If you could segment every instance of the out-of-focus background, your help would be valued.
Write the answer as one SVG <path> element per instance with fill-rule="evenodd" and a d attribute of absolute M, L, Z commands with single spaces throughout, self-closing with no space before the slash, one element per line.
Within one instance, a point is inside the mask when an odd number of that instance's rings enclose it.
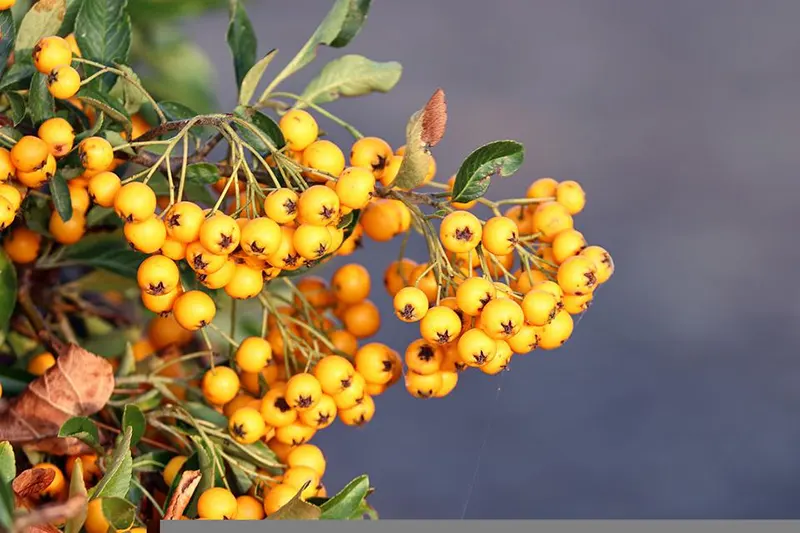
<path fill-rule="evenodd" d="M 800 337 L 797 275 L 800 264 L 797 237 L 800 154 L 800 3 L 792 0 L 673 0 L 666 2 L 631 0 L 375 0 L 366 26 L 347 51 L 404 63 L 403 77 L 392 94 L 335 103 L 330 107 L 368 134 L 382 136 L 395 146 L 402 144 L 406 120 L 441 85 L 447 92 L 450 119 L 446 139 L 435 149 L 440 179 L 447 179 L 473 147 L 502 137 L 522 141 L 527 147 L 526 165 L 516 177 L 492 183 L 491 197 L 522 196 L 529 182 L 541 176 L 580 180 L 588 194 L 588 207 L 575 221 L 588 239 L 611 250 L 618 269 L 563 349 L 514 358 L 510 372 L 494 378 L 475 372 L 465 374 L 454 393 L 442 400 L 416 401 L 400 386 L 378 398 L 376 419 L 360 430 L 337 425 L 316 438 L 329 458 L 328 488 L 336 491 L 354 476 L 367 471 L 377 489 L 371 501 L 385 518 L 679 518 L 787 518 L 800 516 Z M 259 53 L 280 48 L 272 75 L 296 52 L 326 13 L 331 2 L 252 0 L 246 5 L 259 35 Z M 187 22 L 187 30 L 209 55 L 219 75 L 209 80 L 219 92 L 224 110 L 236 104 L 234 78 L 225 36 L 227 13 L 223 10 Z M 397 245 L 370 245 L 354 258 L 374 271 L 373 299 L 386 311 L 381 340 L 402 351 L 417 331 L 392 319 L 380 279 Z M 285 86 L 297 92 L 339 50 L 321 49 L 319 60 Z M 349 151 L 347 134 L 322 120 L 323 127 Z M 421 260 L 423 244 L 417 241 L 409 253 Z M 344 262 L 338 258 L 322 275 Z"/>

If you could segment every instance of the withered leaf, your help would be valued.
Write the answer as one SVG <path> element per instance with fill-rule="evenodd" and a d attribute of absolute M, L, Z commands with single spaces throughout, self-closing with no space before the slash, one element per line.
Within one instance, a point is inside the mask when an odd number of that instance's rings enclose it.
<path fill-rule="evenodd" d="M 183 472 L 169 503 L 163 520 L 179 520 L 191 500 L 196 489 L 201 480 L 203 474 L 198 470 L 192 470 Z"/>
<path fill-rule="evenodd" d="M 114 386 L 113 370 L 110 362 L 71 343 L 56 360 L 56 364 L 31 383 L 21 395 L 13 399 L 4 411 L 0 412 L 0 441 L 7 440 L 14 444 L 29 444 L 36 449 L 54 454 L 61 454 L 75 451 L 75 442 L 57 442 L 64 439 L 55 439 L 62 424 L 72 416 L 89 416 L 99 411 L 110 399 Z"/>
<path fill-rule="evenodd" d="M 43 468 L 31 468 L 20 473 L 12 482 L 12 489 L 15 495 L 21 502 L 23 506 L 27 506 L 33 503 L 31 500 L 36 498 L 45 489 L 52 483 L 55 478 L 55 471 Z"/>
<path fill-rule="evenodd" d="M 441 141 L 446 131 L 447 115 L 447 107 L 444 91 L 439 87 L 434 93 L 426 105 L 423 110 L 421 140 L 431 148 Z"/>
<path fill-rule="evenodd" d="M 25 444 L 26 449 L 60 456 L 69 455 L 79 455 L 95 452 L 90 446 L 76 438 L 70 437 L 65 438 L 53 437 L 30 442 Z M 101 432 L 101 442 L 104 435 Z"/>
<path fill-rule="evenodd" d="M 15 525 L 18 529 L 23 530 L 27 527 L 34 530 L 38 527 L 52 523 L 57 523 L 72 517 L 80 511 L 86 502 L 86 495 L 76 495 L 63 502 L 47 504 L 39 507 L 26 514 L 22 515 L 15 521 Z M 51 531 L 46 529 L 43 531 Z"/>
<path fill-rule="evenodd" d="M 39 525 L 31 526 L 26 529 L 20 530 L 24 533 L 60 533 L 60 530 L 53 526 L 49 524 L 41 524 Z"/>

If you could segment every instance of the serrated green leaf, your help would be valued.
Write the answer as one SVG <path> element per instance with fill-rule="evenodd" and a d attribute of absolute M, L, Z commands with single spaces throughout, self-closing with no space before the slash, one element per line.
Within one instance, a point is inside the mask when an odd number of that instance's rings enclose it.
<path fill-rule="evenodd" d="M 28 100 L 28 107 L 30 116 L 34 125 L 38 125 L 48 119 L 53 117 L 55 113 L 55 106 L 54 99 L 47 87 L 47 76 L 38 72 L 32 76 Z"/>
<path fill-rule="evenodd" d="M 84 0 L 75 19 L 75 37 L 83 57 L 107 65 L 127 62 L 131 44 L 131 25 L 130 18 L 126 10 L 127 0 Z M 102 86 L 105 90 L 110 86 L 111 81 L 104 81 Z M 96 68 L 87 68 L 87 72 L 95 72 Z M 114 76 L 110 75 L 106 80 L 113 80 Z"/>
<path fill-rule="evenodd" d="M 226 38 L 233 57 L 237 88 L 241 86 L 244 77 L 256 62 L 257 44 L 257 39 L 251 23 L 243 4 L 240 0 L 230 0 L 230 20 L 227 32 Z"/>
<path fill-rule="evenodd" d="M 121 436 L 104 474 L 103 478 L 99 481 L 91 497 L 92 500 L 99 498 L 109 498 L 113 497 L 124 498 L 127 494 L 130 487 L 132 475 L 132 460 L 130 446 L 132 430 L 128 427 Z"/>
<path fill-rule="evenodd" d="M 118 100 L 105 95 L 85 85 L 76 95 L 79 100 L 84 103 L 92 106 L 108 115 L 112 119 L 123 124 L 126 130 L 130 132 L 131 124 L 130 117 L 128 113 Z"/>
<path fill-rule="evenodd" d="M 282 507 L 267 517 L 268 520 L 319 520 L 321 516 L 321 508 L 306 502 L 301 499 L 301 494 L 308 486 L 310 482 L 308 480 L 300 490 L 296 493 L 294 497 Z"/>
<path fill-rule="evenodd" d="M 410 119 L 406 128 L 406 150 L 396 177 L 394 182 L 389 186 L 407 190 L 412 189 L 420 185 L 424 180 L 429 168 L 430 162 L 430 156 L 426 151 L 422 141 L 423 121 L 424 110 L 418 110 Z"/>
<path fill-rule="evenodd" d="M 14 451 L 9 441 L 4 441 L 0 443 L 0 484 L 9 483 L 16 477 L 16 464 Z"/>
<path fill-rule="evenodd" d="M 272 145 L 277 149 L 281 149 L 285 144 L 285 140 L 281 131 L 278 125 L 273 119 L 251 107 L 237 106 L 234 110 L 234 114 L 239 117 L 244 119 L 257 128 L 259 135 L 246 127 L 237 124 L 236 128 L 245 140 L 257 151 L 263 155 L 271 153 L 271 148 L 264 141 L 259 134 L 267 138 Z"/>
<path fill-rule="evenodd" d="M 65 179 L 58 171 L 50 180 L 49 185 L 51 197 L 55 208 L 62 220 L 67 221 L 71 219 L 73 214 L 72 204 L 69 189 Z"/>
<path fill-rule="evenodd" d="M 7 92 L 5 95 L 9 103 L 9 116 L 12 120 L 15 127 L 25 118 L 26 112 L 26 102 L 24 97 L 20 94 L 16 92 Z"/>
<path fill-rule="evenodd" d="M 28 88 L 30 84 L 25 82 L 30 79 L 33 74 L 37 72 L 34 66 L 29 62 L 16 62 L 12 65 L 11 65 L 5 73 L 0 81 L 0 90 L 4 90 L 10 88 Z"/>
<path fill-rule="evenodd" d="M 129 404 L 125 406 L 123 414 L 122 425 L 123 428 L 131 427 L 131 446 L 135 446 L 144 435 L 147 424 L 144 414 L 137 406 Z"/>
<path fill-rule="evenodd" d="M 145 96 L 136 85 L 124 77 L 119 76 L 116 82 L 109 92 L 109 97 L 121 102 L 128 114 L 132 115 L 138 112 L 145 100 Z M 123 71 L 132 79 L 140 83 L 139 77 L 131 68 L 126 65 L 118 65 L 118 68 Z"/>
<path fill-rule="evenodd" d="M 349 0 L 348 5 L 347 13 L 338 35 L 331 43 L 331 47 L 340 48 L 346 46 L 360 31 L 366 21 L 371 3 L 371 0 Z"/>
<path fill-rule="evenodd" d="M 73 32 L 76 18 L 82 4 L 84 0 L 66 0 L 66 10 L 63 21 L 57 35 L 64 37 Z"/>
<path fill-rule="evenodd" d="M 345 46 L 357 35 L 367 16 L 370 2 L 365 0 L 336 0 L 334 5 L 309 39 L 273 82 L 274 86 L 279 81 L 284 79 L 308 65 L 316 56 L 317 46 L 325 45 L 339 48 Z"/>
<path fill-rule="evenodd" d="M 186 171 L 186 179 L 193 182 L 201 184 L 212 184 L 220 179 L 220 173 L 216 166 L 210 163 L 195 163 L 187 166 Z"/>
<path fill-rule="evenodd" d="M 263 58 L 253 65 L 244 77 L 241 84 L 239 99 L 239 105 L 245 106 L 249 105 L 258 85 L 271 61 L 277 53 L 277 49 L 273 49 Z"/>
<path fill-rule="evenodd" d="M 304 103 L 324 104 L 335 100 L 341 97 L 351 97 L 364 95 L 373 92 L 387 93 L 398 83 L 402 73 L 402 67 L 400 63 L 392 61 L 388 62 L 377 62 L 360 55 L 350 54 L 333 60 L 326 65 L 317 76 L 308 85 L 301 95 L 302 100 L 298 102 L 298 107 L 302 107 Z"/>
<path fill-rule="evenodd" d="M 132 503 L 120 497 L 105 497 L 102 501 L 102 508 L 103 514 L 111 527 L 111 531 L 117 531 L 121 532 L 130 530 L 135 519 L 135 514 L 136 506 Z"/>
<path fill-rule="evenodd" d="M 511 176 L 520 168 L 524 161 L 524 146 L 518 142 L 509 140 L 502 140 L 489 143 L 474 150 L 464 161 L 456 174 L 451 201 L 464 203 L 474 200 L 483 196 L 488 188 L 492 176 L 497 175 L 504 177 Z"/>
<path fill-rule="evenodd" d="M 0 77 L 6 69 L 7 61 L 14 47 L 16 31 L 14 19 L 11 10 L 0 11 Z"/>
<path fill-rule="evenodd" d="M 75 264 L 89 266 L 106 270 L 127 277 L 135 278 L 140 262 L 147 256 L 131 249 L 120 232 L 100 233 L 88 235 L 75 244 L 67 247 L 62 260 Z"/>
<path fill-rule="evenodd" d="M 63 22 L 66 10 L 66 4 L 65 0 L 37 1 L 25 15 L 20 24 L 15 45 L 15 51 L 20 52 L 34 47 L 40 38 L 53 35 L 57 33 Z"/>
<path fill-rule="evenodd" d="M 69 494 L 70 497 L 79 496 L 86 496 L 87 492 L 83 476 L 83 466 L 80 457 L 77 457 L 74 463 L 70 481 Z M 65 527 L 65 533 L 78 533 L 83 526 L 87 513 L 87 505 L 84 504 L 79 512 L 75 515 L 67 520 Z"/>
<path fill-rule="evenodd" d="M 363 475 L 351 481 L 347 486 L 334 496 L 325 502 L 321 507 L 322 512 L 320 518 L 323 520 L 345 520 L 351 518 L 359 508 L 366 497 L 370 487 L 369 476 Z"/>
<path fill-rule="evenodd" d="M 62 438 L 69 437 L 73 437 L 78 439 L 87 444 L 95 449 L 99 447 L 99 435 L 97 427 L 93 421 L 86 417 L 72 417 L 63 424 L 59 430 L 58 436 Z"/>

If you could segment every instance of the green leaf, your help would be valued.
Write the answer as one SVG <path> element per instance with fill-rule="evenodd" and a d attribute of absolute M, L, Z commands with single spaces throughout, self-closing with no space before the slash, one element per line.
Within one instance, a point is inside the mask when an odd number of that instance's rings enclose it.
<path fill-rule="evenodd" d="M 32 63 L 28 62 L 16 62 L 10 66 L 3 76 L 2 80 L 0 80 L 0 89 L 5 89 L 19 86 L 19 88 L 28 87 L 25 83 L 33 74 L 37 72 Z"/>
<path fill-rule="evenodd" d="M 100 446 L 98 428 L 93 421 L 86 417 L 72 417 L 65 422 L 61 427 L 58 434 L 60 438 L 72 437 L 76 438 L 96 449 Z"/>
<path fill-rule="evenodd" d="M 0 442 L 0 484 L 4 484 L 11 483 L 16 476 L 16 465 L 14 451 L 11 445 L 8 441 Z"/>
<path fill-rule="evenodd" d="M 0 370 L 0 384 L 3 386 L 3 395 L 14 396 L 20 394 L 26 389 L 28 384 L 35 379 L 35 376 L 20 368 L 6 367 L 2 367 Z"/>
<path fill-rule="evenodd" d="M 126 130 L 130 130 L 131 126 L 130 117 L 128 113 L 118 100 L 102 94 L 94 89 L 84 86 L 76 95 L 79 100 L 84 103 L 92 106 L 108 115 L 112 119 L 123 124 Z M 88 3 L 96 0 L 87 0 Z"/>
<path fill-rule="evenodd" d="M 0 127 L 0 132 L 5 136 L 13 139 L 17 141 L 23 136 L 19 131 L 14 128 L 6 126 L 2 126 L 4 127 Z M 13 144 L 8 144 L 4 139 L 3 142 L 9 146 L 13 146 Z"/>
<path fill-rule="evenodd" d="M 64 19 L 58 33 L 59 36 L 65 37 L 73 32 L 76 18 L 82 4 L 84 0 L 66 0 L 66 11 L 64 15 Z"/>
<path fill-rule="evenodd" d="M 42 122 L 54 116 L 55 112 L 55 106 L 54 99 L 47 87 L 47 76 L 41 73 L 37 72 L 32 77 L 28 99 L 29 114 L 34 125 L 38 125 Z"/>
<path fill-rule="evenodd" d="M 117 376 L 122 377 L 131 375 L 135 372 L 136 366 L 136 362 L 131 343 L 126 341 L 125 346 L 120 361 L 119 367 L 117 372 Z"/>
<path fill-rule="evenodd" d="M 346 46 L 360 31 L 366 20 L 370 6 L 372 0 L 349 0 L 347 12 L 344 21 L 337 37 L 331 43 L 331 47 L 340 48 Z"/>
<path fill-rule="evenodd" d="M 398 83 L 402 73 L 402 67 L 400 63 L 392 61 L 388 62 L 377 62 L 360 55 L 349 54 L 333 60 L 326 65 L 317 76 L 308 85 L 301 95 L 303 101 L 298 101 L 298 107 L 305 103 L 322 104 L 333 101 L 341 97 L 351 97 L 364 95 L 373 92 L 387 93 Z"/>
<path fill-rule="evenodd" d="M 139 455 L 133 462 L 133 470 L 139 472 L 161 472 L 173 456 L 170 452 L 164 451 L 156 451 Z"/>
<path fill-rule="evenodd" d="M 113 290 L 124 291 L 138 286 L 135 280 L 109 272 L 100 270 L 94 270 L 79 278 L 69 283 L 69 287 L 78 289 L 82 291 L 100 293 Z"/>
<path fill-rule="evenodd" d="M 188 402 L 181 406 L 194 417 L 214 424 L 225 429 L 227 426 L 227 418 L 222 414 L 221 414 L 207 406 L 196 402 Z"/>
<path fill-rule="evenodd" d="M 426 151 L 422 142 L 423 120 L 424 110 L 418 110 L 410 119 L 406 128 L 406 150 L 396 177 L 394 181 L 390 186 L 396 187 L 407 190 L 412 189 L 420 185 L 424 180 L 429 168 L 430 162 L 430 156 Z"/>
<path fill-rule="evenodd" d="M 193 182 L 201 184 L 212 184 L 220 179 L 220 173 L 216 166 L 210 163 L 195 163 L 187 166 L 186 171 L 186 179 Z"/>
<path fill-rule="evenodd" d="M 16 269 L 4 250 L 0 249 L 0 341 L 4 340 L 16 303 L 17 289 L 17 280 Z"/>
<path fill-rule="evenodd" d="M 139 111 L 143 102 L 145 101 L 145 96 L 137 86 L 126 78 L 120 76 L 107 95 L 116 101 L 120 101 L 127 113 L 131 115 Z M 137 82 L 141 83 L 136 73 L 128 65 L 118 65 L 118 68 L 123 71 L 131 78 Z"/>
<path fill-rule="evenodd" d="M 198 15 L 211 9 L 223 7 L 227 0 L 186 0 L 176 1 L 154 0 L 130 0 L 131 11 L 131 15 L 135 23 L 142 24 L 147 24 L 152 23 L 153 19 L 161 20 L 179 18 Z"/>
<path fill-rule="evenodd" d="M 75 461 L 70 481 L 69 494 L 70 497 L 81 495 L 85 497 L 87 492 L 83 476 L 83 468 L 81 460 L 79 456 Z M 74 516 L 67 520 L 65 527 L 65 533 L 78 533 L 85 522 L 87 511 L 87 505 L 84 505 L 80 511 Z"/>
<path fill-rule="evenodd" d="M 147 256 L 131 249 L 120 232 L 100 233 L 88 235 L 75 244 L 67 247 L 63 259 L 71 263 L 99 268 L 127 277 L 135 278 L 140 262 Z"/>
<path fill-rule="evenodd" d="M 199 495 L 210 488 L 215 486 L 217 478 L 217 473 L 214 464 L 214 459 L 212 455 L 214 451 L 207 448 L 202 439 L 198 436 L 191 436 L 197 455 L 198 467 L 201 472 L 202 476 L 201 480 L 197 487 L 196 494 Z M 189 507 L 193 513 L 193 505 Z"/>
<path fill-rule="evenodd" d="M 321 507 L 322 512 L 320 518 L 324 520 L 346 520 L 353 516 L 359 508 L 366 497 L 370 487 L 369 476 L 363 475 L 351 481 L 347 486 L 334 496 L 325 502 Z"/>
<path fill-rule="evenodd" d="M 315 58 L 317 47 L 323 45 L 339 48 L 345 46 L 356 36 L 367 16 L 370 2 L 363 0 L 337 0 L 310 38 L 296 55 L 276 78 L 276 82 L 282 80 L 306 66 Z"/>
<path fill-rule="evenodd" d="M 134 523 L 136 506 L 132 503 L 120 497 L 105 497 L 102 502 L 102 508 L 103 514 L 111 527 L 111 531 L 129 531 Z"/>
<path fill-rule="evenodd" d="M 115 358 L 119 356 L 124 352 L 127 341 L 123 335 L 118 331 L 114 331 L 106 334 L 91 336 L 85 339 L 81 344 L 83 348 L 99 356 L 106 358 Z"/>
<path fill-rule="evenodd" d="M 253 65 L 244 77 L 241 84 L 239 99 L 239 105 L 245 106 L 249 105 L 258 85 L 266 70 L 269 64 L 277 53 L 277 49 L 273 49 L 263 58 Z"/>
<path fill-rule="evenodd" d="M 144 414 L 137 406 L 129 404 L 125 406 L 123 414 L 122 425 L 123 428 L 131 428 L 131 446 L 135 446 L 144 435 L 147 424 Z"/>
<path fill-rule="evenodd" d="M 104 111 L 98 111 L 93 125 L 90 127 L 82 131 L 75 136 L 74 145 L 77 146 L 83 139 L 94 136 L 102 129 L 106 121 Z M 73 167 L 77 173 L 76 177 L 82 174 L 84 170 L 82 166 Z"/>
<path fill-rule="evenodd" d="M 13 16 L 11 10 L 0 11 L 0 75 L 2 75 L 5 70 L 8 59 L 14 46 L 15 38 L 15 25 Z"/>
<path fill-rule="evenodd" d="M 237 106 L 234 110 L 234 114 L 239 117 L 244 119 L 257 128 L 259 135 L 244 126 L 236 125 L 237 130 L 247 143 L 263 155 L 272 151 L 259 134 L 267 138 L 276 149 L 280 149 L 284 147 L 286 143 L 282 133 L 278 125 L 273 119 L 251 107 Z"/>
<path fill-rule="evenodd" d="M 452 194 L 451 201 L 464 203 L 482 197 L 488 189 L 491 177 L 496 174 L 502 177 L 512 176 L 521 166 L 524 160 L 524 146 L 518 142 L 509 140 L 501 140 L 492 142 L 478 148 L 466 158 L 457 172 Z"/>
<path fill-rule="evenodd" d="M 72 202 L 66 181 L 59 171 L 51 179 L 49 184 L 52 200 L 55 208 L 62 220 L 67 221 L 71 219 L 73 214 Z"/>
<path fill-rule="evenodd" d="M 26 51 L 34 47 L 40 38 L 56 34 L 61 26 L 65 16 L 66 8 L 66 4 L 65 0 L 49 0 L 36 2 L 26 14 L 22 20 L 19 28 L 15 47 L 15 51 L 19 52 Z"/>
<path fill-rule="evenodd" d="M 93 206 L 88 212 L 86 216 L 86 224 L 89 229 L 101 225 L 109 225 L 117 227 L 121 227 L 125 223 L 116 214 L 113 208 L 107 208 L 100 206 Z"/>
<path fill-rule="evenodd" d="M 300 496 L 302 491 L 306 489 L 310 482 L 308 480 L 301 489 L 297 492 L 293 498 L 277 511 L 267 517 L 268 520 L 317 520 L 321 518 L 321 508 L 303 501 Z"/>
<path fill-rule="evenodd" d="M 257 44 L 256 36 L 244 6 L 240 0 L 230 0 L 230 20 L 227 32 L 226 38 L 233 57 L 237 88 L 241 86 L 244 77 L 256 62 Z"/>
<path fill-rule="evenodd" d="M 9 116 L 12 120 L 15 127 L 24 119 L 26 113 L 26 102 L 24 97 L 20 94 L 16 92 L 7 92 L 6 96 L 9 102 L 10 109 L 9 110 Z"/>
<path fill-rule="evenodd" d="M 11 531 L 14 519 L 15 497 L 12 491 L 11 484 L 0 482 L 0 530 L 5 531 Z"/>
<path fill-rule="evenodd" d="M 132 429 L 128 426 L 123 433 L 107 466 L 105 474 L 96 487 L 90 499 L 116 497 L 123 498 L 126 496 L 130 487 L 132 476 L 132 460 L 130 448 Z"/>
<path fill-rule="evenodd" d="M 106 65 L 111 65 L 115 63 L 126 63 L 129 55 L 131 44 L 131 25 L 130 18 L 126 10 L 127 0 L 84 0 L 77 14 L 75 22 L 75 36 L 83 57 Z M 109 83 L 104 83 L 104 88 L 108 89 Z M 95 71 L 95 68 L 87 68 L 87 71 Z"/>
<path fill-rule="evenodd" d="M 229 468 L 230 476 L 227 477 L 232 486 L 232 490 L 238 494 L 246 494 L 253 485 L 253 480 L 251 476 L 241 468 L 232 462 L 228 461 L 227 462 Z M 255 465 L 243 460 L 238 460 L 239 463 L 244 465 L 253 470 L 255 470 Z"/>

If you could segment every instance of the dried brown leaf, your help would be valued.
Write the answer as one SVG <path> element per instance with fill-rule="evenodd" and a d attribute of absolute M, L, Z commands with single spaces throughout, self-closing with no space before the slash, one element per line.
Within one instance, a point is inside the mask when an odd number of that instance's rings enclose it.
<path fill-rule="evenodd" d="M 56 437 L 50 437 L 25 444 L 26 449 L 32 451 L 37 451 L 53 455 L 63 456 L 78 455 L 93 453 L 94 451 L 89 445 L 73 437 L 62 438 Z"/>
<path fill-rule="evenodd" d="M 60 530 L 54 526 L 47 524 L 41 524 L 39 525 L 31 526 L 26 529 L 20 530 L 24 533 L 60 533 Z"/>
<path fill-rule="evenodd" d="M 439 87 L 434 93 L 426 105 L 423 110 L 421 140 L 431 148 L 441 141 L 446 131 L 447 115 L 447 106 L 444 91 Z"/>
<path fill-rule="evenodd" d="M 15 525 L 19 530 L 23 530 L 27 527 L 34 531 L 38 527 L 52 523 L 57 523 L 72 517 L 78 513 L 86 503 L 87 499 L 85 495 L 76 495 L 63 502 L 47 504 L 37 508 L 26 514 L 22 515 L 15 521 Z M 43 531 L 51 531 L 46 529 Z"/>
<path fill-rule="evenodd" d="M 41 445 L 44 440 L 56 437 L 62 424 L 74 416 L 89 416 L 99 411 L 110 398 L 114 387 L 113 369 L 110 363 L 76 345 L 70 344 L 56 360 L 56 364 L 43 375 L 30 383 L 22 394 L 11 401 L 6 409 L 0 413 L 0 441 L 7 440 L 14 444 L 30 444 L 36 449 L 54 454 L 74 451 L 74 442 L 55 445 L 49 442 L 43 450 Z"/>
<path fill-rule="evenodd" d="M 164 520 L 179 520 L 189 503 L 202 477 L 200 470 L 184 471 L 176 487 L 165 513 Z"/>
<path fill-rule="evenodd" d="M 12 482 L 12 489 L 15 495 L 24 506 L 28 506 L 32 504 L 42 491 L 49 487 L 55 478 L 55 471 L 50 469 L 38 468 L 31 468 L 20 473 Z"/>

